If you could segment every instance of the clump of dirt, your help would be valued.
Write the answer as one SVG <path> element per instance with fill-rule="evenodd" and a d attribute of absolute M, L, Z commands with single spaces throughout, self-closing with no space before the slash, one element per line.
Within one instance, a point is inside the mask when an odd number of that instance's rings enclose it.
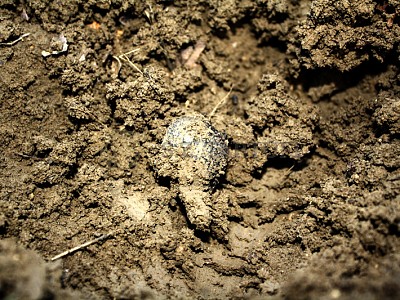
<path fill-rule="evenodd" d="M 323 1 L 313 1 L 306 19 L 295 29 L 296 33 L 292 40 L 292 51 L 296 53 L 300 64 L 308 69 L 321 68 L 330 68 L 342 71 L 352 70 L 366 61 L 371 62 L 376 61 L 383 62 L 389 60 L 398 46 L 399 33 L 393 26 L 393 22 L 399 12 L 399 7 L 397 1 L 365 1 L 333 2 L 327 0 Z"/>
<path fill-rule="evenodd" d="M 389 299 L 399 297 L 400 168 L 400 80 L 398 60 L 400 56 L 400 6 L 398 1 L 341 2 L 329 0 L 297 1 L 219 1 L 199 2 L 71 1 L 63 5 L 36 0 L 32 1 L 3 1 L 0 5 L 0 65 L 2 72 L 0 90 L 0 152 L 0 249 L 0 296 L 37 299 L 52 298 L 181 299 L 229 299 L 258 298 L 265 299 L 354 298 Z M 208 127 L 214 133 L 196 141 L 195 146 L 207 141 L 205 148 L 190 148 L 192 152 L 185 154 L 185 147 L 172 147 L 179 155 L 166 156 L 165 138 L 170 125 L 188 115 L 199 116 L 193 128 Z M 77 249 L 54 261 L 53 256 L 80 245 Z M 225 146 L 214 152 L 216 134 Z"/>
<path fill-rule="evenodd" d="M 72 299 L 83 296 L 80 293 L 61 286 L 62 278 L 60 265 L 52 264 L 47 264 L 38 254 L 31 250 L 28 250 L 19 245 L 18 246 L 14 240 L 8 239 L 0 241 L 0 265 L 1 269 L 0 278 L 0 296 L 4 299 L 43 299 L 47 298 Z"/>

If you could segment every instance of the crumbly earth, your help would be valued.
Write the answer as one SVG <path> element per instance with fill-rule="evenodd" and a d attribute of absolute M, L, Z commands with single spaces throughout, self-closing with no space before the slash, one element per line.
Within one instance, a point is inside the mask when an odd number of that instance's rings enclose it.
<path fill-rule="evenodd" d="M 2 0 L 0 4 L 0 234 L 0 298 L 67 299 L 400 299 L 400 72 L 400 3 L 396 0 L 337 1 L 331 0 L 279 1 L 86 1 Z M 209 232 L 198 231 L 188 218 L 181 186 L 173 180 L 183 169 L 177 169 L 164 179 L 157 176 L 154 162 L 169 124 L 190 112 L 209 115 L 232 87 L 228 100 L 212 117 L 212 125 L 227 136 L 229 143 L 228 163 L 225 173 L 212 189 Z M 55 255 L 105 235 L 109 237 L 53 261 Z M 43 58 L 42 51 L 56 53 Z"/>

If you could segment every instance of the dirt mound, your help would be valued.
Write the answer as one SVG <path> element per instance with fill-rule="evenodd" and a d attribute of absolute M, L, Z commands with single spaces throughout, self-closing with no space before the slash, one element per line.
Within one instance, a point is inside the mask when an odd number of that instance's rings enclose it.
<path fill-rule="evenodd" d="M 396 1 L 211 1 L 207 2 L 68 1 L 64 3 L 37 0 L 33 1 L 3 1 L 0 5 L 0 113 L 0 236 L 0 297 L 42 299 L 46 298 L 129 299 L 358 299 L 399 299 L 400 163 L 400 77 L 399 73 L 400 41 L 400 4 Z M 186 146 L 174 147 L 180 154 L 163 157 L 163 140 L 170 125 L 191 115 L 204 116 L 191 128 L 205 127 L 211 130 L 207 136 L 195 130 L 182 137 L 182 142 L 194 141 L 207 146 L 185 154 Z M 72 248 L 59 259 L 50 259 Z"/>

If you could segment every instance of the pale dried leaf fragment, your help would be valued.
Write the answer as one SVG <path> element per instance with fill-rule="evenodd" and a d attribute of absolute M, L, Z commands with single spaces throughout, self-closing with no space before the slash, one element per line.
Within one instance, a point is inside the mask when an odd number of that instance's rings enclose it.
<path fill-rule="evenodd" d="M 68 42 L 64 35 L 62 34 L 61 33 L 59 37 L 53 39 L 54 42 L 62 44 L 61 45 L 61 50 L 54 50 L 50 52 L 48 51 L 43 50 L 41 53 L 44 58 L 45 56 L 45 58 L 52 55 L 57 55 L 67 51 L 68 49 Z"/>
<path fill-rule="evenodd" d="M 204 41 L 200 40 L 199 39 L 193 49 L 193 51 L 191 51 L 190 47 L 182 52 L 182 59 L 184 59 L 183 56 L 183 54 L 188 54 L 184 52 L 187 50 L 191 52 L 189 57 L 184 64 L 185 67 L 189 68 L 193 68 L 197 66 L 197 61 L 202 52 L 204 51 L 206 44 Z"/>

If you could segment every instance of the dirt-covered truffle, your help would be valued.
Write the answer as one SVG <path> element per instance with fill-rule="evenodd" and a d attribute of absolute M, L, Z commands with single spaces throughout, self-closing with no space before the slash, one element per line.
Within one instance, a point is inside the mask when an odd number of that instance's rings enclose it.
<path fill-rule="evenodd" d="M 224 174 L 227 165 L 228 147 L 228 143 L 224 135 L 217 131 L 205 117 L 199 114 L 184 116 L 174 120 L 168 128 L 163 140 L 160 151 L 156 158 L 155 165 L 158 175 L 162 177 L 168 177 L 172 179 L 174 183 L 179 184 L 179 188 L 180 196 L 185 207 L 190 222 L 199 230 L 207 231 L 211 222 L 210 209 L 212 206 L 211 195 L 213 186 L 220 176 Z"/>

